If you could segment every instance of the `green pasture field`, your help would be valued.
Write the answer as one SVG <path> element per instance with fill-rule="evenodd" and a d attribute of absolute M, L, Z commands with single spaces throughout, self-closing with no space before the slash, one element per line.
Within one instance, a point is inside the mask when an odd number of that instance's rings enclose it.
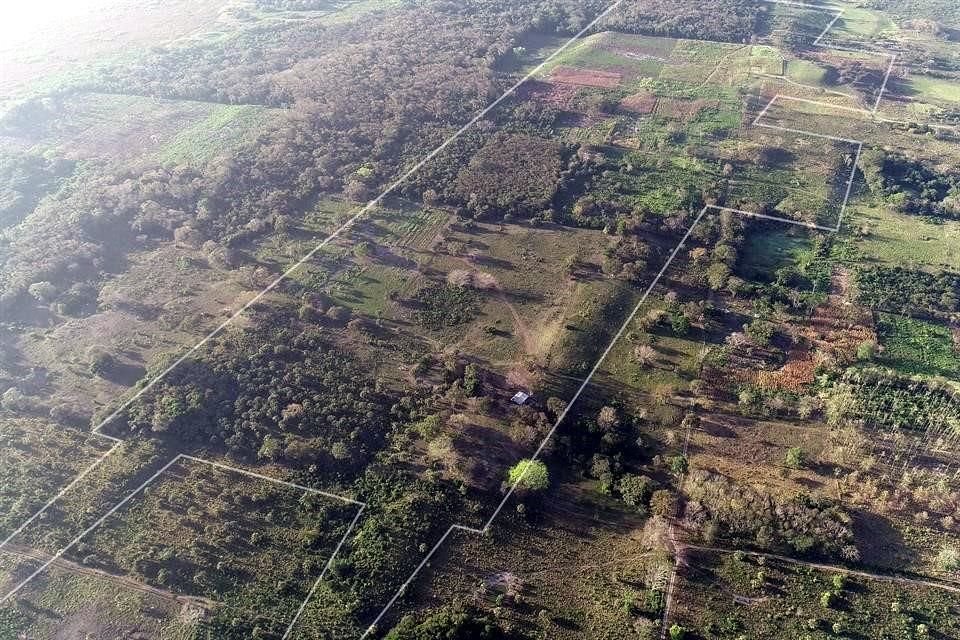
<path fill-rule="evenodd" d="M 270 118 L 272 110 L 257 106 L 247 105 L 234 106 L 230 105 L 218 105 L 204 119 L 184 129 L 160 149 L 156 156 L 161 163 L 201 165 L 229 151 L 255 136 L 257 132 Z"/>
<path fill-rule="evenodd" d="M 938 223 L 922 217 L 895 212 L 888 205 L 857 202 L 847 211 L 850 215 L 847 224 L 851 229 L 860 229 L 861 233 L 846 240 L 856 250 L 859 260 L 890 265 L 909 265 L 917 268 L 930 269 L 946 268 L 960 271 L 960 222 L 948 221 Z"/>
<path fill-rule="evenodd" d="M 95 93 L 68 93 L 47 103 L 45 115 L 37 119 L 30 129 L 18 128 L 11 140 L 38 149 L 75 159 L 131 159 L 154 158 L 162 162 L 200 163 L 237 146 L 262 124 L 267 110 L 256 107 L 239 107 L 192 101 L 173 100 L 127 95 Z"/>
<path fill-rule="evenodd" d="M 666 309 L 666 302 L 651 296 L 640 308 L 634 321 L 628 328 L 625 336 L 615 344 L 598 374 L 598 385 L 608 384 L 612 388 L 622 387 L 649 394 L 662 385 L 678 387 L 690 379 L 691 367 L 695 367 L 696 354 L 704 345 L 690 336 L 674 336 L 668 329 L 644 336 L 638 325 L 643 318 L 653 311 Z M 650 363 L 640 363 L 634 353 L 642 344 L 652 348 L 655 355 Z"/>
<path fill-rule="evenodd" d="M 762 281 L 772 278 L 777 269 L 798 264 L 804 251 L 809 249 L 810 239 L 792 227 L 778 227 L 765 228 L 761 231 L 751 233 L 746 236 L 746 243 L 739 259 L 737 270 L 748 277 L 753 277 Z"/>
<path fill-rule="evenodd" d="M 957 352 L 953 335 L 948 327 L 919 320 L 881 312 L 878 323 L 878 334 L 884 349 L 880 360 L 906 374 L 937 375 L 955 379 L 960 375 L 960 357 Z"/>

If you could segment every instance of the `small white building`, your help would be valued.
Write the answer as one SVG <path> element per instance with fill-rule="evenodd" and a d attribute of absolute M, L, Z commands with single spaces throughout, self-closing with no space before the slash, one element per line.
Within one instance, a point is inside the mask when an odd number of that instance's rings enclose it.
<path fill-rule="evenodd" d="M 530 394 L 523 391 L 519 391 L 511 398 L 511 402 L 512 402 L 518 405 L 524 405 L 529 398 L 530 398 Z"/>

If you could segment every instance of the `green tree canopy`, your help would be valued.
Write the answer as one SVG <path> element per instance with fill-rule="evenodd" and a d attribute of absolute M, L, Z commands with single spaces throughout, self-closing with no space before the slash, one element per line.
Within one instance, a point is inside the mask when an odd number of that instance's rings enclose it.
<path fill-rule="evenodd" d="M 544 462 L 525 459 L 519 462 L 510 469 L 508 473 L 508 483 L 511 485 L 517 484 L 518 488 L 533 491 L 540 491 L 546 489 L 549 485 L 549 472 Z"/>

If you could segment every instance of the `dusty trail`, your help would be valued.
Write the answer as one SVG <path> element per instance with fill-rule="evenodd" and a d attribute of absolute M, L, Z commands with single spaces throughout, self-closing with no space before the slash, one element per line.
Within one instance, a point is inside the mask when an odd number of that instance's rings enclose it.
<path fill-rule="evenodd" d="M 106 579 L 121 584 L 126 588 L 154 596 L 164 600 L 177 603 L 183 606 L 201 610 L 205 612 L 215 609 L 220 603 L 210 599 L 200 597 L 180 595 L 166 590 L 151 586 L 128 576 L 114 573 L 104 570 L 83 565 L 60 557 L 53 561 L 51 566 L 72 573 Z M 28 560 L 43 562 L 50 560 L 51 555 L 33 548 L 15 544 L 8 544 L 0 553 Z"/>

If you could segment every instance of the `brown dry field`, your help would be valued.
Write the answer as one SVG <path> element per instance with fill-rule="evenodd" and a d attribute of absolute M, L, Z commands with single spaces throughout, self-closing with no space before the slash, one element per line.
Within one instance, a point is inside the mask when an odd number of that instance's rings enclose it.
<path fill-rule="evenodd" d="M 81 65 L 106 59 L 132 49 L 142 49 L 211 28 L 229 0 L 100 0 L 85 3 L 84 11 L 73 9 L 63 14 L 47 17 L 34 29 L 21 33 L 6 31 L 9 36 L 0 39 L 0 100 L 22 96 L 38 78 L 48 78 L 74 70 Z"/>
<path fill-rule="evenodd" d="M 558 66 L 551 73 L 550 79 L 554 82 L 584 86 L 603 88 L 616 88 L 620 83 L 623 77 L 621 73 L 598 70 L 578 69 L 565 66 Z"/>
<path fill-rule="evenodd" d="M 627 97 L 621 101 L 620 106 L 623 109 L 632 113 L 644 115 L 652 113 L 655 109 L 657 105 L 657 99 L 655 95 L 649 92 L 644 91 Z"/>

